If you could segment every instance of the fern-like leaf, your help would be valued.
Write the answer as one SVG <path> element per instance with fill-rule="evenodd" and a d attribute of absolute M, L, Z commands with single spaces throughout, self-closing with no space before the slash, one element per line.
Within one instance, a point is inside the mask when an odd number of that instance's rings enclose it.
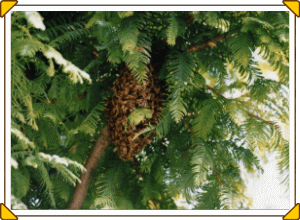
<path fill-rule="evenodd" d="M 179 29 L 179 25 L 177 19 L 176 20 L 176 16 L 173 12 L 170 17 L 169 22 L 170 23 L 167 29 L 167 43 L 172 46 L 174 46 L 176 42 L 176 39 L 178 35 L 179 30 L 177 29 Z"/>
<path fill-rule="evenodd" d="M 198 137 L 204 140 L 206 140 L 208 136 L 211 132 L 214 125 L 216 121 L 217 116 L 219 115 L 221 110 L 221 106 L 219 101 L 214 99 L 207 99 L 209 100 L 204 100 L 201 104 L 200 112 L 195 118 L 192 123 L 193 124 L 192 128 L 196 135 Z"/>

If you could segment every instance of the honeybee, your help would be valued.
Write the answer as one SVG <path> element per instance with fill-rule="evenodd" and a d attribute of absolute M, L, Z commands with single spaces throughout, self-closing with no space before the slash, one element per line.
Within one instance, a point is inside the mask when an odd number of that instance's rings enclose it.
<path fill-rule="evenodd" d="M 142 103 L 142 99 L 137 99 L 135 100 L 138 105 L 141 105 Z"/>
<path fill-rule="evenodd" d="M 129 94 L 130 90 L 130 88 L 129 87 L 125 87 L 124 91 L 123 92 L 124 97 L 125 96 Z"/>
<path fill-rule="evenodd" d="M 153 93 L 150 93 L 150 99 L 153 100 L 154 100 L 155 96 Z"/>
<path fill-rule="evenodd" d="M 120 147 L 121 148 L 126 148 L 126 143 L 125 142 L 121 142 Z"/>
<path fill-rule="evenodd" d="M 134 99 L 136 97 L 133 95 L 128 95 L 127 94 L 126 99 Z"/>
<path fill-rule="evenodd" d="M 128 150 L 127 149 L 126 147 L 122 147 L 121 150 L 122 150 L 122 154 L 125 154 L 126 155 Z"/>
<path fill-rule="evenodd" d="M 136 89 L 139 90 L 143 90 L 144 88 L 144 86 L 142 85 L 136 85 Z"/>
<path fill-rule="evenodd" d="M 133 140 L 133 139 L 130 135 L 128 138 L 129 143 L 130 142 L 134 141 Z"/>
<path fill-rule="evenodd" d="M 152 65 L 149 65 L 149 71 L 152 72 L 154 71 L 154 69 Z"/>
<path fill-rule="evenodd" d="M 154 92 L 157 94 L 161 93 L 160 92 L 160 88 L 158 87 L 154 87 Z"/>
<path fill-rule="evenodd" d="M 140 95 L 141 96 L 145 99 L 147 98 L 147 93 L 146 95 L 145 91 L 142 91 Z"/>
<path fill-rule="evenodd" d="M 128 111 L 128 107 L 124 105 L 123 106 L 122 104 L 121 109 L 123 112 L 124 113 Z"/>

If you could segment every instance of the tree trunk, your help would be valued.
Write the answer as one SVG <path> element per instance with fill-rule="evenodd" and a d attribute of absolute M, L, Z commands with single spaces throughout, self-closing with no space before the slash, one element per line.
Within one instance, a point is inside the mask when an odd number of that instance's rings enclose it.
<path fill-rule="evenodd" d="M 93 172 L 97 165 L 104 152 L 110 141 L 108 124 L 103 129 L 92 150 L 90 154 L 85 163 L 86 172 L 82 174 L 80 178 L 81 182 L 81 183 L 77 185 L 73 198 L 73 199 L 69 207 L 69 209 L 81 209 L 85 199 L 89 185 Z"/>

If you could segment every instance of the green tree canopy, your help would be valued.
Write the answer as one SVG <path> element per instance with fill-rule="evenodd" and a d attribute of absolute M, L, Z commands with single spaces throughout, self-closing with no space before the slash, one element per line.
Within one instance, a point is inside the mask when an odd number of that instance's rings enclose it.
<path fill-rule="evenodd" d="M 242 170 L 259 174 L 263 172 L 260 161 L 266 159 L 266 152 L 279 152 L 278 169 L 282 174 L 283 181 L 288 187 L 289 140 L 289 12 L 241 12 L 237 11 L 187 12 L 146 11 L 132 12 L 13 12 L 11 20 L 11 182 L 14 208 L 43 209 L 67 209 L 76 197 L 75 189 L 80 185 L 89 185 L 83 205 L 83 209 L 182 209 L 175 200 L 182 197 L 196 209 L 237 209 L 243 207 L 250 208 L 251 196 L 246 194 L 247 189 L 241 174 Z M 150 124 L 142 131 L 147 134 L 155 133 L 155 139 L 132 160 L 123 161 L 118 156 L 104 131 L 107 121 L 105 117 L 105 104 L 113 95 L 112 87 L 116 82 L 121 67 L 125 64 L 138 82 L 145 86 L 150 62 L 160 64 L 157 74 L 161 82 L 164 102 L 158 122 Z M 149 109 L 145 108 L 131 114 L 127 122 L 136 125 L 145 118 L 151 118 L 152 114 Z M 97 158 L 92 169 L 88 164 L 91 160 L 93 147 L 102 145 L 104 139 L 109 144 Z M 84 182 L 84 175 L 88 176 L 88 182 Z"/>

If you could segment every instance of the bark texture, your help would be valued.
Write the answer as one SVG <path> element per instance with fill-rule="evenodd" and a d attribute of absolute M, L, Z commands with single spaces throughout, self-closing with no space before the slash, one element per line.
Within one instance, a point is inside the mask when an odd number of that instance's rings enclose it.
<path fill-rule="evenodd" d="M 85 163 L 86 172 L 82 174 L 80 178 L 81 182 L 81 183 L 77 185 L 73 198 L 73 199 L 69 207 L 69 209 L 81 209 L 84 202 L 91 179 L 93 172 L 102 156 L 104 152 L 110 141 L 110 138 L 108 126 L 106 125 L 103 129 L 92 150 L 90 154 Z"/>

